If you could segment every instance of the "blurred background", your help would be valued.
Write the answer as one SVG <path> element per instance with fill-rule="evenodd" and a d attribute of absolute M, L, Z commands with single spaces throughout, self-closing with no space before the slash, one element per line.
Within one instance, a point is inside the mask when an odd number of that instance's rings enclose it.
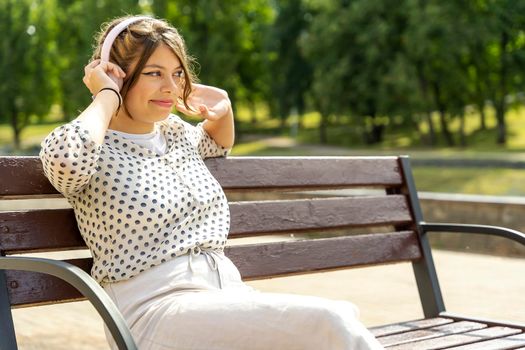
<path fill-rule="evenodd" d="M 236 144 L 232 155 L 288 155 L 407 154 L 412 155 L 419 189 L 429 191 L 521 196 L 525 190 L 520 181 L 525 149 L 524 87 L 525 83 L 525 2 L 512 0 L 443 1 L 423 0 L 112 0 L 0 0 L 0 154 L 37 154 L 42 138 L 56 126 L 73 119 L 90 102 L 90 94 L 82 83 L 83 69 L 91 54 L 94 36 L 101 24 L 117 16 L 143 13 L 165 18 L 180 30 L 198 64 L 196 68 L 202 83 L 222 87 L 229 92 L 236 114 Z M 448 171 L 437 173 L 433 167 L 446 166 Z"/>
<path fill-rule="evenodd" d="M 201 82 L 226 89 L 232 99 L 236 121 L 236 143 L 231 156 L 410 155 L 426 220 L 491 224 L 525 230 L 525 0 L 211 0 L 0 0 L 0 155 L 37 155 L 41 140 L 54 128 L 75 118 L 89 103 L 92 96 L 82 83 L 83 68 L 91 55 L 94 39 L 102 23 L 126 14 L 147 14 L 166 19 L 182 33 L 189 50 L 199 64 L 195 67 Z M 436 235 L 431 242 L 437 249 L 438 273 L 448 278 L 443 290 L 455 308 L 480 311 L 480 301 L 472 293 L 481 293 L 486 309 L 481 310 L 488 318 L 502 316 L 523 322 L 523 279 L 515 278 L 525 269 L 525 248 L 502 240 L 482 237 L 443 237 Z M 395 276 L 394 287 L 371 299 L 369 289 L 346 289 L 348 298 L 362 307 L 365 324 L 374 325 L 397 321 L 391 315 L 407 320 L 402 311 L 417 319 L 417 291 L 406 292 L 403 274 L 384 270 L 377 277 Z M 285 291 L 291 282 L 302 292 L 340 298 L 340 287 L 317 276 L 313 279 L 257 284 L 262 290 Z M 50 312 L 43 309 L 37 318 L 28 310 L 17 310 L 17 320 L 27 332 L 21 335 L 29 348 L 45 348 L 35 344 L 42 315 Z M 361 284 L 368 281 L 371 272 L 365 269 L 364 274 L 353 278 Z M 104 344 L 99 322 L 92 338 Z M 12 202 L 0 203 L 0 210 L 16 210 Z M 506 306 L 486 297 L 505 295 Z M 94 321 L 77 318 L 81 328 Z M 387 300 L 390 295 L 393 301 L 378 305 L 377 300 Z M 64 342 L 62 333 L 53 348 Z M 396 311 L 385 313 L 386 308 L 397 307 Z"/>

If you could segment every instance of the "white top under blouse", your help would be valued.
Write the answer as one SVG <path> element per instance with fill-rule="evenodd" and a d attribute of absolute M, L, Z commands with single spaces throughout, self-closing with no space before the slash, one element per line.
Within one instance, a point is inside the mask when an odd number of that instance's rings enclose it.
<path fill-rule="evenodd" d="M 98 147 L 80 121 L 73 121 L 57 128 L 43 140 L 40 156 L 45 174 L 56 189 L 62 193 L 73 207 L 80 231 L 93 256 L 92 276 L 100 283 L 114 282 L 127 279 L 145 270 L 195 249 L 224 250 L 230 224 L 228 202 L 222 189 L 202 160 L 209 157 L 227 156 L 229 150 L 217 144 L 202 127 L 203 122 L 194 126 L 171 114 L 168 119 L 157 124 L 159 134 L 165 138 L 166 151 L 149 149 L 136 140 L 132 140 L 119 132 L 108 130 L 103 145 Z"/>
<path fill-rule="evenodd" d="M 136 144 L 148 149 L 153 152 L 160 156 L 164 155 L 167 148 L 167 144 L 165 136 L 161 133 L 159 128 L 155 125 L 155 129 L 153 132 L 144 134 L 134 134 L 126 133 L 114 130 L 109 130 L 112 132 L 123 137 L 124 138 L 132 141 Z"/>

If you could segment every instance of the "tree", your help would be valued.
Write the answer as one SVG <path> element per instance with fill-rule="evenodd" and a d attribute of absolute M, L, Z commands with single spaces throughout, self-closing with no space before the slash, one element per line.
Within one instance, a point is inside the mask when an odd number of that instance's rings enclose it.
<path fill-rule="evenodd" d="M 314 70 L 312 93 L 325 121 L 330 114 L 351 114 L 357 118 L 362 129 L 365 141 L 370 144 L 382 142 L 385 128 L 384 117 L 392 114 L 385 109 L 394 103 L 390 100 L 395 97 L 389 93 L 390 78 L 388 74 L 393 72 L 396 59 L 402 48 L 401 36 L 406 22 L 403 5 L 396 1 L 368 0 L 336 1 L 314 3 L 318 8 L 319 14 L 313 18 L 310 32 L 303 42 L 307 57 Z"/>
<path fill-rule="evenodd" d="M 57 100 L 58 78 L 56 62 L 57 56 L 57 48 L 55 44 L 55 40 L 58 30 L 54 13 L 55 4 L 54 0 L 31 1 L 27 0 L 5 0 L 0 3 L 0 26 L 2 30 L 0 60 L 0 109 L 3 113 L 0 117 L 1 121 L 8 121 L 12 128 L 14 136 L 14 145 L 16 149 L 20 149 L 20 135 L 22 131 L 29 123 L 32 116 L 41 117 L 47 113 L 51 105 Z"/>
<path fill-rule="evenodd" d="M 166 2 L 162 1 L 152 7 L 154 11 L 164 11 L 160 15 L 175 25 L 184 37 L 191 55 L 195 57 L 198 63 L 197 69 L 201 80 L 206 84 L 219 86 L 228 91 L 233 103 L 240 97 L 245 97 L 253 93 L 258 89 L 263 89 L 258 81 L 257 73 L 261 70 L 259 65 L 264 63 L 264 50 L 262 37 L 265 29 L 272 19 L 272 9 L 262 0 L 236 1 L 202 0 L 195 1 L 185 0 L 180 0 L 176 2 Z M 249 93 L 243 90 L 250 89 Z"/>
<path fill-rule="evenodd" d="M 493 15 L 486 24 L 490 27 L 493 34 L 493 40 L 487 47 L 487 53 L 493 69 L 489 77 L 489 93 L 493 101 L 496 112 L 497 128 L 497 144 L 505 144 L 507 139 L 507 129 L 505 120 L 505 116 L 507 109 L 507 100 L 510 94 L 515 93 L 523 88 L 523 71 L 525 67 L 525 44 L 523 40 L 524 33 L 523 29 L 525 25 L 525 5 L 522 1 L 502 0 L 487 0 L 487 4 L 491 8 Z"/>
<path fill-rule="evenodd" d="M 298 111 L 299 121 L 306 108 L 306 93 L 309 89 L 312 82 L 312 69 L 311 65 L 305 58 L 299 43 L 301 37 L 307 33 L 309 22 L 311 15 L 307 6 L 300 0 L 287 0 L 277 2 L 277 11 L 278 15 L 273 26 L 271 35 L 272 45 L 276 58 L 272 61 L 271 66 L 272 78 L 270 82 L 274 97 L 277 105 L 276 112 L 281 121 L 281 127 L 284 127 L 286 119 L 294 109 Z"/>
<path fill-rule="evenodd" d="M 65 120 L 72 120 L 82 108 L 90 103 L 91 95 L 83 83 L 84 67 L 88 62 L 92 54 L 94 42 L 94 35 L 100 30 L 101 24 L 118 16 L 129 14 L 140 14 L 142 10 L 137 1 L 129 0 L 104 0 L 94 1 L 72 0 L 58 0 L 57 14 L 59 27 L 63 29 L 57 39 L 57 43 L 60 54 L 58 62 L 60 70 L 60 98 Z"/>

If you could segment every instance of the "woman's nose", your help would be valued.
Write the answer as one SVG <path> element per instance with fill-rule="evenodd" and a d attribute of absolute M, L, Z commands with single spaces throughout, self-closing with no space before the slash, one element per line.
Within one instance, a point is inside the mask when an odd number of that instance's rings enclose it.
<path fill-rule="evenodd" d="M 164 78 L 163 91 L 168 92 L 176 92 L 180 87 L 176 77 L 171 76 L 167 76 L 165 80 Z"/>

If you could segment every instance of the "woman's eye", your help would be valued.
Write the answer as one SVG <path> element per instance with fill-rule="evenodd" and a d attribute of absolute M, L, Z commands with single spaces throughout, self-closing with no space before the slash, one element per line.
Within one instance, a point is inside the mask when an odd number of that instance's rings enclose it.
<path fill-rule="evenodd" d="M 180 70 L 182 71 L 177 71 L 174 75 L 176 76 L 174 77 L 181 78 L 184 76 L 184 71 Z"/>
<path fill-rule="evenodd" d="M 151 72 L 145 72 L 144 75 L 150 76 L 154 76 L 156 77 L 161 75 L 159 71 L 155 71 Z"/>

